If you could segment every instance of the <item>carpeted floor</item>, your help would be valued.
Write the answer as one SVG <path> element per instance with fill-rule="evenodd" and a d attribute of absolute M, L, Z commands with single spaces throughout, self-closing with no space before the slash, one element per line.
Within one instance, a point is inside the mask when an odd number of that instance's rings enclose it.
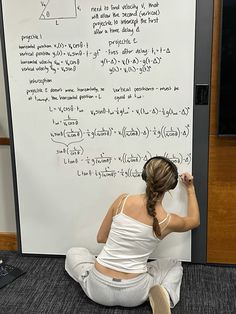
<path fill-rule="evenodd" d="M 78 284 L 71 279 L 64 270 L 64 257 L 41 257 L 21 256 L 14 252 L 0 251 L 0 258 L 9 264 L 28 272 L 0 290 L 0 314 L 32 314 L 36 313 L 61 314 L 61 313 L 76 314 L 134 314 L 138 313 L 147 314 L 151 314 L 151 309 L 148 302 L 136 308 L 128 308 L 116 307 L 110 308 L 99 305 L 88 299 Z M 181 300 L 172 311 L 173 314 L 236 314 L 236 267 L 230 267 L 214 266 L 183 263 L 184 275 L 181 290 Z"/>

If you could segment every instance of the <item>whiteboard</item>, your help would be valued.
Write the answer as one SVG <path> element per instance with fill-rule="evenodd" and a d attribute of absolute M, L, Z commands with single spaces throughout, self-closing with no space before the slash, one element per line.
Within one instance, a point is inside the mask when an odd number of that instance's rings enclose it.
<path fill-rule="evenodd" d="M 102 247 L 96 243 L 96 234 L 104 216 L 113 200 L 121 193 L 143 193 L 146 186 L 140 177 L 145 160 L 155 155 L 164 155 L 176 163 L 179 172 L 192 170 L 193 104 L 195 25 L 196 0 L 167 0 L 134 2 L 129 0 L 96 1 L 54 0 L 45 1 L 33 0 L 3 0 L 2 5 L 9 87 L 17 189 L 18 217 L 22 253 L 49 254 L 65 254 L 70 247 L 77 246 L 87 247 L 96 255 Z M 153 254 L 153 258 L 170 256 L 186 261 L 191 260 L 191 232 L 180 234 L 173 234 L 164 239 Z M 174 212 L 184 216 L 186 212 L 186 196 L 183 188 L 179 184 L 176 189 L 165 196 L 164 204 L 168 212 Z"/>

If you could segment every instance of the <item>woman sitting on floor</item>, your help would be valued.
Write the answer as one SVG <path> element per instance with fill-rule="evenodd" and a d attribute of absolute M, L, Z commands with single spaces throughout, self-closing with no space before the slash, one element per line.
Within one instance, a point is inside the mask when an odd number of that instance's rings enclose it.
<path fill-rule="evenodd" d="M 146 194 L 132 195 L 120 195 L 111 206 L 106 215 L 97 234 L 97 243 L 106 243 L 96 259 L 86 248 L 71 248 L 66 255 L 65 268 L 69 275 L 80 284 L 87 296 L 94 301 L 105 306 L 117 306 L 134 307 L 140 305 L 149 298 L 153 313 L 165 314 L 170 313 L 170 308 L 175 306 L 179 300 L 183 269 L 180 261 L 167 258 L 163 258 L 148 262 L 150 256 L 160 241 L 173 232 L 184 232 L 197 227 L 200 222 L 198 203 L 195 192 L 192 174 L 184 173 L 179 177 L 186 188 L 188 199 L 187 215 L 183 217 L 173 213 L 167 213 L 162 204 L 165 193 L 175 188 L 178 182 L 178 173 L 176 165 L 166 157 L 158 156 L 148 160 L 143 168 L 142 177 L 146 184 Z"/>

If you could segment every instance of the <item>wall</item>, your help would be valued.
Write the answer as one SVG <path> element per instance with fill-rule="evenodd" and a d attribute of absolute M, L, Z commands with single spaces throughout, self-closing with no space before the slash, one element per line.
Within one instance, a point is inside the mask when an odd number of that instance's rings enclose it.
<path fill-rule="evenodd" d="M 0 249 L 14 249 L 16 245 L 15 242 L 15 237 L 14 235 L 16 231 L 15 213 L 13 192 L 12 179 L 12 172 L 10 150 L 8 143 L 9 131 L 8 133 L 7 116 L 5 94 L 4 80 L 2 66 L 2 56 L 0 53 Z"/>
<path fill-rule="evenodd" d="M 7 116 L 5 94 L 5 87 L 4 82 L 3 67 L 2 54 L 0 53 L 0 138 L 4 137 L 8 137 L 9 132 L 8 131 Z M 1 53 L 1 43 L 0 45 L 0 51 Z"/>
<path fill-rule="evenodd" d="M 209 188 L 208 211 L 208 262 L 227 263 L 236 264 L 236 259 L 236 196 L 236 138 L 222 137 L 217 137 L 217 111 L 218 93 L 219 61 L 220 24 L 220 10 L 221 0 L 215 0 L 214 17 L 213 51 L 212 60 L 212 90 L 211 103 L 210 140 L 209 163 Z"/>

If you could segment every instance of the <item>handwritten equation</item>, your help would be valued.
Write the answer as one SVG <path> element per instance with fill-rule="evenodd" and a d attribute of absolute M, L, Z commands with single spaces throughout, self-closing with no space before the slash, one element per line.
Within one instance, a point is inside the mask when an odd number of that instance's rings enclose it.
<path fill-rule="evenodd" d="M 171 49 L 168 47 L 159 47 L 143 48 L 138 46 L 134 49 L 129 49 L 125 48 L 121 49 L 91 49 L 89 43 L 83 41 L 74 43 L 70 42 L 64 43 L 51 43 L 37 44 L 33 43 L 29 44 L 27 43 L 19 45 L 19 58 L 22 72 L 56 74 L 58 73 L 73 72 L 79 71 L 81 64 L 85 65 L 94 61 L 101 69 L 105 69 L 107 73 L 112 74 L 120 72 L 128 74 L 129 73 L 136 73 L 141 75 L 146 72 L 150 72 L 153 68 L 161 64 L 161 62 L 171 55 Z"/>
<path fill-rule="evenodd" d="M 135 168 L 135 164 L 139 165 L 140 161 L 143 165 L 152 155 L 148 151 L 145 155 L 135 154 L 128 154 L 124 153 L 122 156 L 114 157 L 106 156 L 102 153 L 100 156 L 92 158 L 80 159 L 76 158 L 72 160 L 68 158 L 64 158 L 64 164 L 66 165 L 75 164 L 79 164 L 85 162 L 89 165 L 93 167 L 89 169 L 88 168 L 77 170 L 77 176 L 82 177 L 96 177 L 99 179 L 104 179 L 109 177 L 114 178 L 119 177 L 130 178 L 134 178 L 141 177 L 142 172 L 142 168 Z M 184 157 L 181 153 L 173 154 L 171 155 L 165 152 L 164 156 L 168 158 L 177 165 L 178 165 L 184 162 L 188 165 L 192 162 L 191 153 L 189 153 Z M 124 168 L 114 167 L 112 169 L 112 162 L 117 160 L 126 165 L 132 165 L 129 167 Z M 105 165 L 101 170 L 93 169 L 95 167 L 101 164 Z"/>
<path fill-rule="evenodd" d="M 140 164 L 144 164 L 152 156 L 150 152 L 146 152 L 144 155 L 138 153 L 134 154 L 130 153 L 131 154 L 124 153 L 119 156 L 109 156 L 102 153 L 98 156 L 82 158 L 84 153 L 83 151 L 80 151 L 79 156 L 73 157 L 75 156 L 63 157 L 63 164 L 68 167 L 69 166 L 80 166 L 80 169 L 76 171 L 77 177 L 94 177 L 100 179 L 121 177 L 128 178 L 134 178 L 141 177 L 142 168 L 138 167 Z M 172 154 L 171 155 L 165 152 L 164 156 L 168 158 L 172 161 L 177 165 L 178 165 L 184 162 L 188 165 L 192 162 L 191 152 L 184 156 L 180 153 Z M 63 152 L 58 152 L 58 154 L 63 154 L 67 155 L 67 152 L 70 156 L 70 150 L 68 151 L 64 150 Z M 72 152 L 76 151 L 79 152 L 79 150 L 73 148 Z M 122 165 L 117 167 L 117 163 Z M 116 166 L 113 166 L 115 162 Z"/>
<path fill-rule="evenodd" d="M 123 153 L 117 156 L 108 156 L 102 153 L 98 156 L 92 156 L 84 158 L 85 153 L 81 146 L 78 149 L 74 145 L 72 149 L 67 148 L 62 150 L 57 150 L 57 154 L 66 155 L 68 157 L 63 157 L 63 163 L 66 165 L 84 163 L 93 167 L 101 164 L 110 165 L 114 162 L 119 162 L 122 164 L 134 164 L 145 163 L 148 159 L 152 157 L 152 155 L 149 151 L 144 154 L 140 153 Z M 181 153 L 168 154 L 166 151 L 163 155 L 168 158 L 173 162 L 178 165 L 179 164 L 186 163 L 188 166 L 192 160 L 191 153 L 184 155 Z"/>
<path fill-rule="evenodd" d="M 59 132 L 55 131 L 50 132 L 50 135 L 54 142 L 60 141 L 60 139 L 79 139 L 81 142 L 85 139 L 95 139 L 103 137 L 103 138 L 110 137 L 118 136 L 123 138 L 138 137 L 143 137 L 147 139 L 150 137 L 166 139 L 173 137 L 179 138 L 182 137 L 188 137 L 190 134 L 190 125 L 188 124 L 183 127 L 176 127 L 164 125 L 160 126 L 159 128 L 154 126 L 153 128 L 147 127 L 142 128 L 136 127 L 130 127 L 124 126 L 120 129 L 116 129 L 112 127 L 105 128 L 105 127 L 100 128 L 88 129 L 82 129 L 78 128 L 69 130 L 65 129 L 60 130 Z"/>
<path fill-rule="evenodd" d="M 115 109 L 107 108 L 103 107 L 102 109 L 94 109 L 90 110 L 90 114 L 94 116 L 99 115 L 105 115 L 103 116 L 110 115 L 116 115 L 120 116 L 134 114 L 140 116 L 144 115 L 149 115 L 162 116 L 166 118 L 173 116 L 183 115 L 188 116 L 190 112 L 190 108 L 189 106 L 185 106 L 178 110 L 176 110 L 170 107 L 168 108 L 163 108 L 165 107 L 160 108 L 156 107 L 152 107 L 151 109 L 147 109 L 143 107 L 134 109 L 135 108 L 131 109 L 130 107 L 125 107 L 127 108 L 121 107 L 122 108 L 116 107 Z"/>
<path fill-rule="evenodd" d="M 190 107 L 187 106 L 175 111 L 173 108 L 166 108 L 162 107 L 162 108 L 155 107 L 148 109 L 142 107 L 140 108 L 132 109 L 129 107 L 123 108 L 125 107 L 117 107 L 113 109 L 111 108 L 92 109 L 86 114 L 90 114 L 92 117 L 101 116 L 118 116 L 120 117 L 128 115 L 136 115 L 140 116 L 153 115 L 168 118 L 172 116 L 176 116 L 180 115 L 184 116 L 188 116 L 190 112 Z M 61 106 L 57 107 L 49 106 L 48 111 L 52 113 L 57 111 L 61 113 L 68 112 L 76 112 L 77 114 L 81 113 L 81 114 L 85 112 L 85 109 L 81 109 L 80 107 L 71 105 L 70 107 L 65 106 Z M 52 119 L 53 125 L 60 126 L 60 125 L 69 126 L 79 126 L 79 118 L 74 118 L 69 115 L 63 119 Z"/>

